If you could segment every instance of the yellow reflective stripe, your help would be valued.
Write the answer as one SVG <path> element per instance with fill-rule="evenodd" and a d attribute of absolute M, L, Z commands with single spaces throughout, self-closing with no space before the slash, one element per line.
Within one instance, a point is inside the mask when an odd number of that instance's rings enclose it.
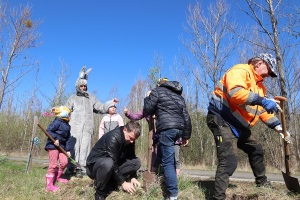
<path fill-rule="evenodd" d="M 253 126 L 251 125 L 250 127 L 250 123 L 243 118 L 238 111 L 234 111 L 233 113 L 232 111 L 233 116 L 245 127 L 247 128 L 251 128 Z M 254 109 L 249 106 L 242 106 L 244 107 L 240 106 L 249 113 L 251 113 L 253 116 L 253 118 L 257 117 L 262 113 L 258 110 Z M 228 108 L 230 108 L 227 100 L 226 99 L 222 99 L 214 94 L 213 93 L 213 98 L 216 99 L 216 100 L 221 102 L 222 104 Z"/>
<path fill-rule="evenodd" d="M 245 127 L 248 128 L 252 128 L 248 125 L 250 124 L 238 113 L 240 112 L 235 111 L 233 112 L 232 113 L 237 120 Z"/>
<path fill-rule="evenodd" d="M 257 109 L 255 109 L 248 105 L 240 105 L 240 107 L 247 111 L 247 112 L 252 114 L 253 115 L 259 116 L 261 113 L 262 112 Z"/>
<path fill-rule="evenodd" d="M 224 105 L 229 108 L 229 104 L 228 104 L 227 100 L 226 100 L 222 98 L 217 96 L 213 93 L 212 97 L 223 104 Z"/>
<path fill-rule="evenodd" d="M 218 87 L 225 93 L 229 95 L 228 96 L 230 99 L 234 94 L 244 88 L 242 87 L 237 87 L 233 89 L 228 93 L 227 93 L 227 89 L 219 82 Z M 255 93 L 254 93 L 250 91 L 247 99 L 245 103 L 246 105 L 250 105 L 252 102 L 255 96 Z"/>
<path fill-rule="evenodd" d="M 272 117 L 265 122 L 266 125 L 270 125 L 275 122 L 279 120 L 278 119 L 276 116 L 274 116 Z"/>
<path fill-rule="evenodd" d="M 235 111 L 233 112 L 232 113 L 237 120 L 245 127 L 249 128 L 249 123 L 238 113 L 240 112 Z M 212 97 L 223 104 L 225 106 L 230 109 L 229 105 L 227 100 L 219 97 L 217 96 L 213 93 Z"/>
<path fill-rule="evenodd" d="M 250 105 L 252 103 L 255 96 L 255 93 L 251 92 L 253 91 L 250 91 L 247 99 L 245 103 L 245 104 Z"/>
<path fill-rule="evenodd" d="M 218 87 L 224 92 L 222 93 L 226 93 L 227 95 L 227 90 L 223 85 L 223 83 L 222 85 L 219 81 L 217 84 L 217 88 Z"/>
<path fill-rule="evenodd" d="M 230 98 L 237 92 L 242 89 L 244 88 L 241 87 L 237 87 L 233 89 L 228 93 L 228 94 Z"/>

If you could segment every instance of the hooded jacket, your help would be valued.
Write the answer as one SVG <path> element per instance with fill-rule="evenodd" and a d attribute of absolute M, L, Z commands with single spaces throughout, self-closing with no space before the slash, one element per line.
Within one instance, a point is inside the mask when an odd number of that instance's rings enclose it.
<path fill-rule="evenodd" d="M 67 121 L 64 120 L 57 117 L 55 117 L 55 118 L 47 128 L 47 132 L 52 136 L 54 140 L 59 140 L 59 144 L 64 150 L 69 151 L 71 150 L 70 137 L 70 126 Z M 52 141 L 48 138 L 46 142 L 45 149 L 46 150 L 53 150 L 57 149 L 57 148 Z"/>
<path fill-rule="evenodd" d="M 266 89 L 263 84 L 263 78 L 257 74 L 252 65 L 244 64 L 236 65 L 227 71 L 217 85 L 214 91 L 208 107 L 208 110 L 219 116 L 228 123 L 228 124 L 236 129 L 235 135 L 239 136 L 240 130 L 244 128 L 251 129 L 257 122 L 260 118 L 268 127 L 273 128 L 280 123 L 277 117 L 273 114 L 269 114 L 264 110 L 262 106 L 258 105 L 257 97 L 265 97 L 266 93 Z"/>
<path fill-rule="evenodd" d="M 149 96 L 144 98 L 144 115 L 156 115 L 156 126 L 158 134 L 161 130 L 171 129 L 176 129 L 183 130 L 182 139 L 188 139 L 191 137 L 191 133 L 192 129 L 190 117 L 187 110 L 184 98 L 181 95 L 183 90 L 182 86 L 179 82 L 175 81 L 167 81 L 159 86 L 152 90 Z"/>

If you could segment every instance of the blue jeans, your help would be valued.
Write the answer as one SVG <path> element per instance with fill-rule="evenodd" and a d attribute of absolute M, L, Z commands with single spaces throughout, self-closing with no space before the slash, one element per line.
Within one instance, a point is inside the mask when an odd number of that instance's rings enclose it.
<path fill-rule="evenodd" d="M 181 137 L 182 137 L 183 132 L 182 130 L 174 129 L 166 129 L 168 130 L 164 130 L 159 133 L 159 147 L 158 147 L 160 152 L 161 164 L 164 171 L 164 174 L 166 187 L 169 193 L 169 197 L 177 197 L 178 191 L 177 182 L 177 178 L 175 169 L 174 144 L 177 139 Z"/>

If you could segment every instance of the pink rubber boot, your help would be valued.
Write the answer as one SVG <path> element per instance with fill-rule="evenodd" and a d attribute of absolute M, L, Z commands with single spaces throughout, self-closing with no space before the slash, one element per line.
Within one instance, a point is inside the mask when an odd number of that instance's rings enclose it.
<path fill-rule="evenodd" d="M 46 188 L 49 192 L 50 191 L 54 192 L 58 190 L 58 187 L 54 185 L 53 186 L 54 180 L 54 175 L 52 174 L 46 174 Z"/>
<path fill-rule="evenodd" d="M 70 180 L 63 178 L 61 178 L 61 176 L 63 173 L 63 171 L 62 170 L 58 170 L 57 176 L 56 180 L 59 182 L 64 183 L 66 183 Z"/>

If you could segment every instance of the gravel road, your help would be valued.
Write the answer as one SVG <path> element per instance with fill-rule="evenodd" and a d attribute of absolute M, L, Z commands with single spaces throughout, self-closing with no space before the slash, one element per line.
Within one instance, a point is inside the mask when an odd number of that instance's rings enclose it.
<path fill-rule="evenodd" d="M 206 178 L 214 178 L 215 174 L 215 171 L 191 170 L 184 169 L 183 168 L 182 173 L 193 177 L 199 178 L 197 177 L 205 179 Z M 254 181 L 253 182 L 255 181 L 254 175 L 250 172 L 240 172 L 236 171 L 231 177 L 230 179 L 233 180 Z M 266 175 L 270 181 L 274 182 L 283 183 L 284 185 L 284 180 L 282 174 L 268 173 Z M 297 176 L 291 175 L 292 177 L 297 178 L 300 180 L 300 176 Z"/>

